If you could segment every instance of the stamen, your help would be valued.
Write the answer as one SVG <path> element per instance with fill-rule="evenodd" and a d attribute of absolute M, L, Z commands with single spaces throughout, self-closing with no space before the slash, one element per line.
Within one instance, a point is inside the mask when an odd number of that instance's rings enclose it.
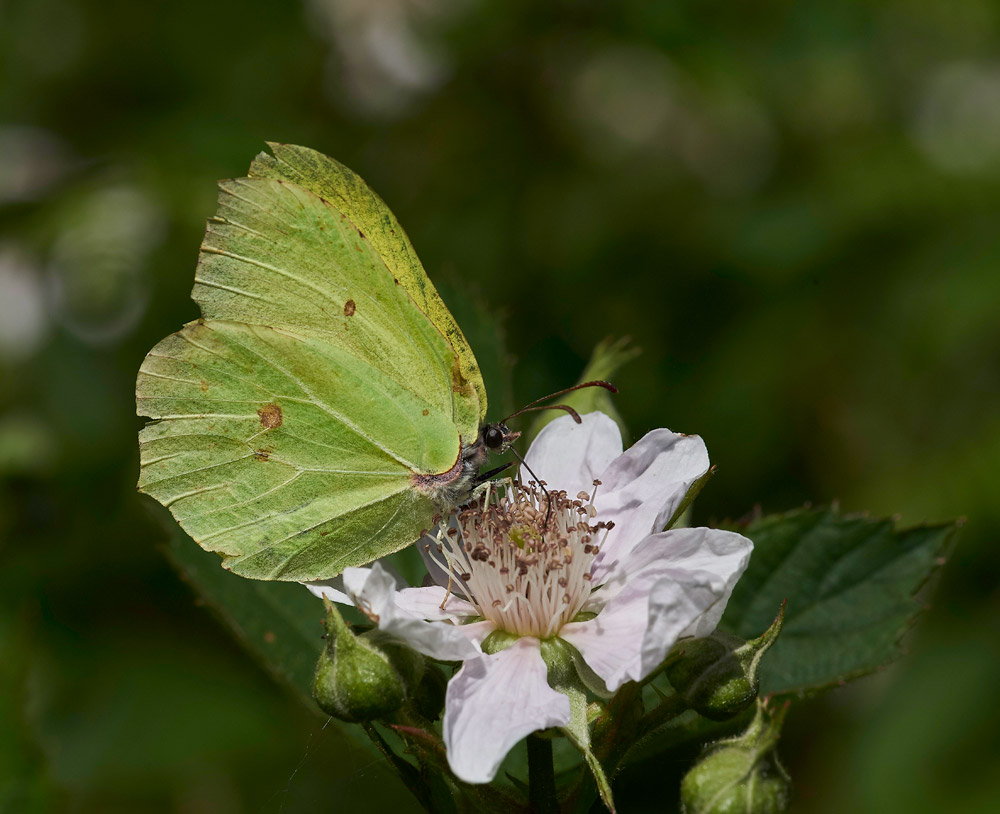
<path fill-rule="evenodd" d="M 452 578 L 483 617 L 508 632 L 545 638 L 553 635 L 577 614 L 589 598 L 592 588 L 589 571 L 599 548 L 592 541 L 597 533 L 602 541 L 610 524 L 592 521 L 596 514 L 592 495 L 582 491 L 572 500 L 563 491 L 543 490 L 539 483 L 506 480 L 483 491 L 482 495 L 456 513 L 456 528 L 437 531 L 437 552 L 448 564 L 450 594 Z"/>

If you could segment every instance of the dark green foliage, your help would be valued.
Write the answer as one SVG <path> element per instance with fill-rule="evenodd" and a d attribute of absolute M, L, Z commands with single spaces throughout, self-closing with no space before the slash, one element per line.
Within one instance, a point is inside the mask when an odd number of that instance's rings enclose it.
<path fill-rule="evenodd" d="M 807 509 L 757 520 L 742 530 L 756 544 L 750 564 L 733 593 L 721 626 L 745 638 L 769 623 L 778 604 L 787 601 L 783 631 L 762 662 L 760 695 L 809 691 L 833 686 L 880 668 L 899 655 L 899 641 L 922 607 L 914 595 L 942 560 L 955 534 L 957 523 L 925 526 L 896 531 L 892 521 L 840 514 L 837 509 Z"/>
<path fill-rule="evenodd" d="M 229 630 L 266 669 L 291 688 L 312 707 L 312 685 L 318 656 L 323 648 L 323 607 L 319 600 L 299 585 L 245 579 L 222 570 L 218 556 L 202 550 L 158 507 L 150 507 L 162 520 L 163 527 L 169 536 L 165 545 L 168 556 L 183 578 Z"/>

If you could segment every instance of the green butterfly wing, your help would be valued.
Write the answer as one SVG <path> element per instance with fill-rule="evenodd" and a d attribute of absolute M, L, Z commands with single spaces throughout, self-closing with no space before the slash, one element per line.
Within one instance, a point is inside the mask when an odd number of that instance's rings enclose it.
<path fill-rule="evenodd" d="M 220 182 L 219 208 L 209 222 L 200 255 L 193 294 L 204 316 L 159 343 L 144 360 L 137 381 L 137 412 L 155 419 L 140 432 L 140 489 L 163 503 L 200 546 L 224 555 L 226 567 L 248 578 L 304 580 L 332 577 L 348 566 L 364 564 L 413 542 L 439 509 L 414 483 L 414 476 L 454 472 L 463 439 L 474 440 L 486 401 L 480 398 L 481 376 L 461 333 L 450 335 L 422 307 L 440 300 L 429 281 L 413 282 L 423 273 L 404 236 L 392 254 L 384 230 L 357 226 L 365 188 L 359 178 L 350 198 L 333 196 L 336 186 L 308 188 L 274 175 Z M 398 257 L 413 260 L 401 274 Z"/>
<path fill-rule="evenodd" d="M 309 148 L 268 142 L 274 156 L 262 152 L 254 159 L 249 172 L 251 177 L 276 178 L 290 181 L 330 201 L 348 217 L 365 235 L 399 283 L 410 295 L 417 305 L 447 338 L 457 354 L 462 381 L 457 382 L 464 401 L 472 402 L 472 395 L 463 389 L 468 385 L 475 390 L 476 430 L 487 414 L 487 399 L 485 385 L 473 352 L 456 322 L 426 274 L 406 234 L 393 214 L 379 196 L 353 171 L 331 158 Z"/>

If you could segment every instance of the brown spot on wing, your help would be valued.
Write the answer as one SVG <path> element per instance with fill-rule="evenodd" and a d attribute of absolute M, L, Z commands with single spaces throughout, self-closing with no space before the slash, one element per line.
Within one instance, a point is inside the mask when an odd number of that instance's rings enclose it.
<path fill-rule="evenodd" d="M 422 415 L 424 416 L 428 416 L 429 414 L 429 410 L 425 409 L 422 411 Z"/>
<path fill-rule="evenodd" d="M 348 299 L 344 305 L 343 311 L 344 315 L 349 317 L 353 316 L 356 310 L 356 305 L 353 299 Z"/>
<path fill-rule="evenodd" d="M 283 415 L 281 407 L 277 404 L 271 403 L 256 411 L 260 419 L 261 425 L 266 429 L 273 429 L 281 426 L 283 422 Z"/>
<path fill-rule="evenodd" d="M 200 388 L 202 392 L 207 392 L 209 388 L 209 383 L 204 379 L 200 381 Z"/>

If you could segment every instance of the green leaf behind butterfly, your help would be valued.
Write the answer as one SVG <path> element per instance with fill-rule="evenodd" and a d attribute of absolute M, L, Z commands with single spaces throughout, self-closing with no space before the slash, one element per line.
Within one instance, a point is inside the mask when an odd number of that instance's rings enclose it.
<path fill-rule="evenodd" d="M 820 690 L 871 672 L 900 655 L 899 641 L 922 607 L 914 597 L 955 537 L 957 524 L 928 525 L 895 531 L 892 521 L 841 514 L 833 508 L 807 509 L 758 519 L 742 530 L 756 545 L 748 568 L 734 590 L 720 627 L 748 639 L 768 628 L 783 600 L 788 600 L 782 634 L 762 661 L 760 695 Z"/>

